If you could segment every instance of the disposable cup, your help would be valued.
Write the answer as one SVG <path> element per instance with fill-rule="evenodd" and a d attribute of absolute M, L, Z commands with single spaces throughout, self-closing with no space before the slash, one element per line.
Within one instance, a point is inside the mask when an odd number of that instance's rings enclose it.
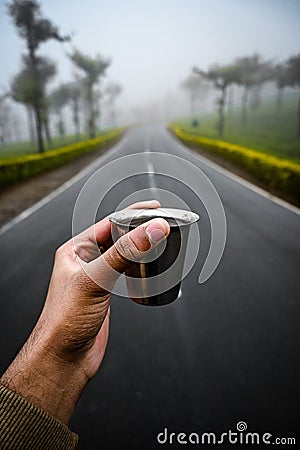
<path fill-rule="evenodd" d="M 129 269 L 125 272 L 126 282 L 129 297 L 134 301 L 140 304 L 151 306 L 156 306 L 165 305 L 176 300 L 179 294 L 190 228 L 192 224 L 199 220 L 199 216 L 194 212 L 179 209 L 163 208 L 155 209 L 131 209 L 114 212 L 109 218 L 111 224 L 112 236 L 114 241 L 143 223 L 154 218 L 163 218 L 170 224 L 170 233 L 166 240 L 163 241 L 148 252 L 144 259 L 137 261 L 133 261 Z"/>

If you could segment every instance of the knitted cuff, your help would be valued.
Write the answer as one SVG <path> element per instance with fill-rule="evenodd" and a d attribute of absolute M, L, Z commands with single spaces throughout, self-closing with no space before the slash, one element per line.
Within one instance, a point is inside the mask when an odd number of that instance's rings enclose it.
<path fill-rule="evenodd" d="M 70 431 L 68 427 L 58 420 L 48 414 L 40 408 L 34 405 L 14 392 L 1 385 L 0 386 L 0 448 L 3 450 L 38 450 L 42 449 L 53 450 L 74 450 L 78 442 L 78 436 Z"/>

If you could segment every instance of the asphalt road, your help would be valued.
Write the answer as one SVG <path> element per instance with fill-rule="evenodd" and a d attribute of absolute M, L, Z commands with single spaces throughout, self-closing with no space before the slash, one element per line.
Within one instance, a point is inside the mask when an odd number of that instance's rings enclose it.
<path fill-rule="evenodd" d="M 98 217 L 102 217 L 114 210 L 122 200 L 159 196 L 163 200 L 165 194 L 155 188 L 171 191 L 187 203 L 190 209 L 200 213 L 201 248 L 196 263 L 182 284 L 182 296 L 170 305 L 157 308 L 144 307 L 122 297 L 113 296 L 110 340 L 105 358 L 100 371 L 84 392 L 70 425 L 80 436 L 79 450 L 154 449 L 166 446 L 157 442 L 157 435 L 167 427 L 169 443 L 171 433 L 214 433 L 236 431 L 236 423 L 246 421 L 249 432 L 272 433 L 271 443 L 276 437 L 297 437 L 299 402 L 299 310 L 300 216 L 243 185 L 209 163 L 179 146 L 162 126 L 152 125 L 129 130 L 124 140 L 65 190 L 0 236 L 0 287 L 1 371 L 5 369 L 30 332 L 42 308 L 51 271 L 55 249 L 71 236 L 73 207 L 83 184 L 96 169 L 119 157 L 147 150 L 145 171 L 157 170 L 151 162 L 151 152 L 165 152 L 189 160 L 207 175 L 217 190 L 224 206 L 227 222 L 227 241 L 223 257 L 217 270 L 206 283 L 199 285 L 197 279 L 209 248 L 211 234 L 208 216 L 198 197 L 181 181 L 167 177 L 144 174 L 129 178 L 110 189 L 99 208 Z M 195 448 L 195 444 L 174 444 L 169 448 Z M 112 181 L 104 174 L 99 192 Z M 181 180 L 189 180 L 190 175 L 183 164 Z M 165 166 L 171 171 L 174 160 Z"/>

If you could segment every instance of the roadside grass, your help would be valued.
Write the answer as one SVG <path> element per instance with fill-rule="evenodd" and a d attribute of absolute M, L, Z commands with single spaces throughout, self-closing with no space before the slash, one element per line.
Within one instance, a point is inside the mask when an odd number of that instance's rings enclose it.
<path fill-rule="evenodd" d="M 264 99 L 259 107 L 255 110 L 249 106 L 248 111 L 248 120 L 245 126 L 241 126 L 241 108 L 236 106 L 227 110 L 225 120 L 225 132 L 222 138 L 218 136 L 216 125 L 218 119 L 216 113 L 200 115 L 196 116 L 200 125 L 196 129 L 191 126 L 192 118 L 186 118 L 175 121 L 185 132 L 195 135 L 212 138 L 240 145 L 281 158 L 289 159 L 295 162 L 300 162 L 300 140 L 296 134 L 298 99 L 298 95 L 293 94 L 284 96 L 281 110 L 278 112 L 276 108 L 276 98 Z"/>
<path fill-rule="evenodd" d="M 23 141 L 21 142 L 17 142 L 5 144 L 0 144 L 0 159 L 10 158 L 13 157 L 25 155 L 34 154 L 38 152 L 37 142 L 33 143 L 29 141 Z M 75 135 L 67 135 L 63 137 L 57 136 L 52 138 L 52 142 L 50 146 L 48 146 L 45 140 L 45 151 L 52 150 L 57 148 L 61 148 L 78 142 L 82 142 L 89 139 L 89 136 L 86 134 L 82 134 L 79 136 Z M 97 137 L 105 133 L 110 130 L 104 130 L 97 134 Z"/>
<path fill-rule="evenodd" d="M 34 176 L 65 164 L 84 154 L 97 150 L 105 151 L 106 149 L 120 138 L 125 130 L 124 127 L 103 132 L 95 138 L 81 141 L 53 149 L 48 150 L 43 153 L 39 153 L 23 154 L 5 158 L 0 158 L 0 186 L 5 186 Z"/>

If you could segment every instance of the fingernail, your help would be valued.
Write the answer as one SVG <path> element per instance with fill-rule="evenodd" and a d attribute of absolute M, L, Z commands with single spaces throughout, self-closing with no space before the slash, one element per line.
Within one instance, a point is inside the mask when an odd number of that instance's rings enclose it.
<path fill-rule="evenodd" d="M 154 219 L 146 228 L 146 232 L 149 238 L 149 241 L 153 244 L 157 244 L 166 238 L 166 237 L 169 233 L 169 227 L 168 223 L 164 220 L 162 219 Z"/>
<path fill-rule="evenodd" d="M 153 229 L 155 230 L 147 231 L 147 232 L 149 239 L 151 243 L 156 244 L 165 239 L 165 234 L 162 230 L 158 229 Z"/>

